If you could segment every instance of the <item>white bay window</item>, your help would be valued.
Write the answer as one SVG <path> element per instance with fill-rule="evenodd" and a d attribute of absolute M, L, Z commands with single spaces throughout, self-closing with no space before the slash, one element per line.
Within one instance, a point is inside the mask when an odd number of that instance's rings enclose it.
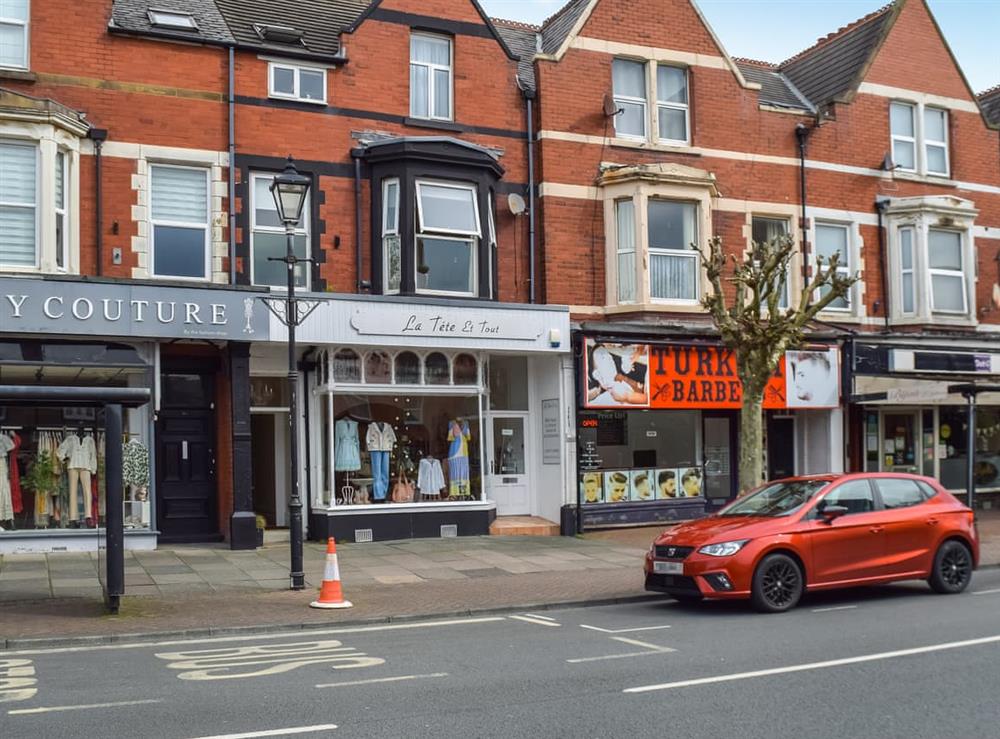
<path fill-rule="evenodd" d="M 693 203 L 650 199 L 647 208 L 650 290 L 650 297 L 655 300 L 682 301 L 695 301 L 699 300 L 700 266 L 700 255 L 691 245 L 697 241 L 697 206 Z"/>
<path fill-rule="evenodd" d="M 617 294 L 619 303 L 633 303 L 636 299 L 636 255 L 635 232 L 635 210 L 633 200 L 628 199 L 615 201 L 617 237 Z"/>
<path fill-rule="evenodd" d="M 35 268 L 39 263 L 37 231 L 38 209 L 38 150 L 36 146 L 17 142 L 0 142 L 0 266 Z"/>
<path fill-rule="evenodd" d="M 399 227 L 399 198 L 400 186 L 398 177 L 383 181 L 383 252 L 385 283 L 384 291 L 388 294 L 396 294 L 400 293 L 402 271 L 401 254 L 401 241 Z"/>
<path fill-rule="evenodd" d="M 418 292 L 435 294 L 472 295 L 476 294 L 477 274 L 476 256 L 481 230 L 476 187 L 469 185 L 440 182 L 416 181 L 417 224 L 416 233 L 416 288 Z"/>
<path fill-rule="evenodd" d="M 967 312 L 967 303 L 966 284 L 961 234 L 957 232 L 931 228 L 928 232 L 927 248 L 930 283 L 931 308 L 933 312 L 943 312 L 963 314 Z"/>

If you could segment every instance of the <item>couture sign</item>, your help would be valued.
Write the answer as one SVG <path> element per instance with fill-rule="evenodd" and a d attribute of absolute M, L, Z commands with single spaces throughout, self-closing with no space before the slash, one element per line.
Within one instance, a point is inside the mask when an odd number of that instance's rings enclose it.
<path fill-rule="evenodd" d="M 736 374 L 736 357 L 732 350 L 717 346 L 635 345 L 604 343 L 587 338 L 584 366 L 584 408 L 614 408 L 739 409 L 742 403 L 742 386 Z M 823 349 L 788 352 L 765 388 L 763 407 L 769 409 L 836 407 L 839 401 L 839 378 L 836 347 Z"/>
<path fill-rule="evenodd" d="M 252 341 L 268 341 L 268 322 L 265 308 L 256 294 L 234 290 L 103 283 L 82 281 L 3 278 L 0 282 L 0 331 L 8 332 L 148 338 L 175 338 L 196 337 Z"/>

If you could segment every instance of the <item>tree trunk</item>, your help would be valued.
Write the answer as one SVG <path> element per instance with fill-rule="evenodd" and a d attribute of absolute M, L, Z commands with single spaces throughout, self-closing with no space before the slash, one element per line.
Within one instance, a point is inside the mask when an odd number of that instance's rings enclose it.
<path fill-rule="evenodd" d="M 763 482 L 763 469 L 762 411 L 763 391 L 747 392 L 745 387 L 740 418 L 739 488 L 740 495 Z"/>

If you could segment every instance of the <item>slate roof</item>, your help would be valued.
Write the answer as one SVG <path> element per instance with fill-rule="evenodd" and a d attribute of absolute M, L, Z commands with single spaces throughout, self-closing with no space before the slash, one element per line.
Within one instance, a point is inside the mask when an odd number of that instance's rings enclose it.
<path fill-rule="evenodd" d="M 570 0 L 566 5 L 542 23 L 542 52 L 548 54 L 556 53 L 588 6 L 591 0 Z"/>
<path fill-rule="evenodd" d="M 893 5 L 888 5 L 821 39 L 816 44 L 778 65 L 778 70 L 787 77 L 806 98 L 818 107 L 843 98 L 847 93 L 852 92 L 860 81 L 860 77 L 876 51 L 895 14 Z"/>
<path fill-rule="evenodd" d="M 115 0 L 112 9 L 110 28 L 145 34 L 168 35 L 231 44 L 235 41 L 224 19 L 213 0 Z M 150 8 L 191 14 L 198 26 L 198 30 L 184 30 L 151 25 L 148 14 Z"/>
<path fill-rule="evenodd" d="M 339 36 L 342 30 L 353 23 L 370 6 L 370 0 L 258 0 L 214 0 L 225 19 L 233 36 L 240 43 L 277 51 L 286 50 L 300 50 L 323 56 L 335 56 L 340 50 Z M 293 27 L 303 33 L 303 45 L 275 43 L 262 39 L 255 29 L 255 24 Z"/>
<path fill-rule="evenodd" d="M 540 27 L 520 22 L 494 18 L 490 20 L 500 36 L 514 55 L 518 57 L 518 74 L 523 83 L 531 90 L 535 90 L 535 79 L 533 59 L 538 47 L 540 31 Z"/>
<path fill-rule="evenodd" d="M 809 101 L 799 93 L 787 78 L 773 64 L 740 58 L 733 59 L 747 81 L 761 85 L 759 103 L 788 109 L 813 111 L 813 107 Z"/>
<path fill-rule="evenodd" d="M 978 95 L 977 99 L 985 117 L 989 124 L 1000 128 L 1000 84 Z"/>

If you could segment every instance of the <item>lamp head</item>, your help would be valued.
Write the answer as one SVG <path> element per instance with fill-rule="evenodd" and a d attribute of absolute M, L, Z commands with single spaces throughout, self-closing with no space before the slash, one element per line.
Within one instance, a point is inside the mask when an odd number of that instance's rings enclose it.
<path fill-rule="evenodd" d="M 300 223 L 303 209 L 307 194 L 311 184 L 311 179 L 299 173 L 295 167 L 291 155 L 289 155 L 285 169 L 279 174 L 275 176 L 270 188 L 275 203 L 279 218 L 286 226 L 294 226 Z"/>

